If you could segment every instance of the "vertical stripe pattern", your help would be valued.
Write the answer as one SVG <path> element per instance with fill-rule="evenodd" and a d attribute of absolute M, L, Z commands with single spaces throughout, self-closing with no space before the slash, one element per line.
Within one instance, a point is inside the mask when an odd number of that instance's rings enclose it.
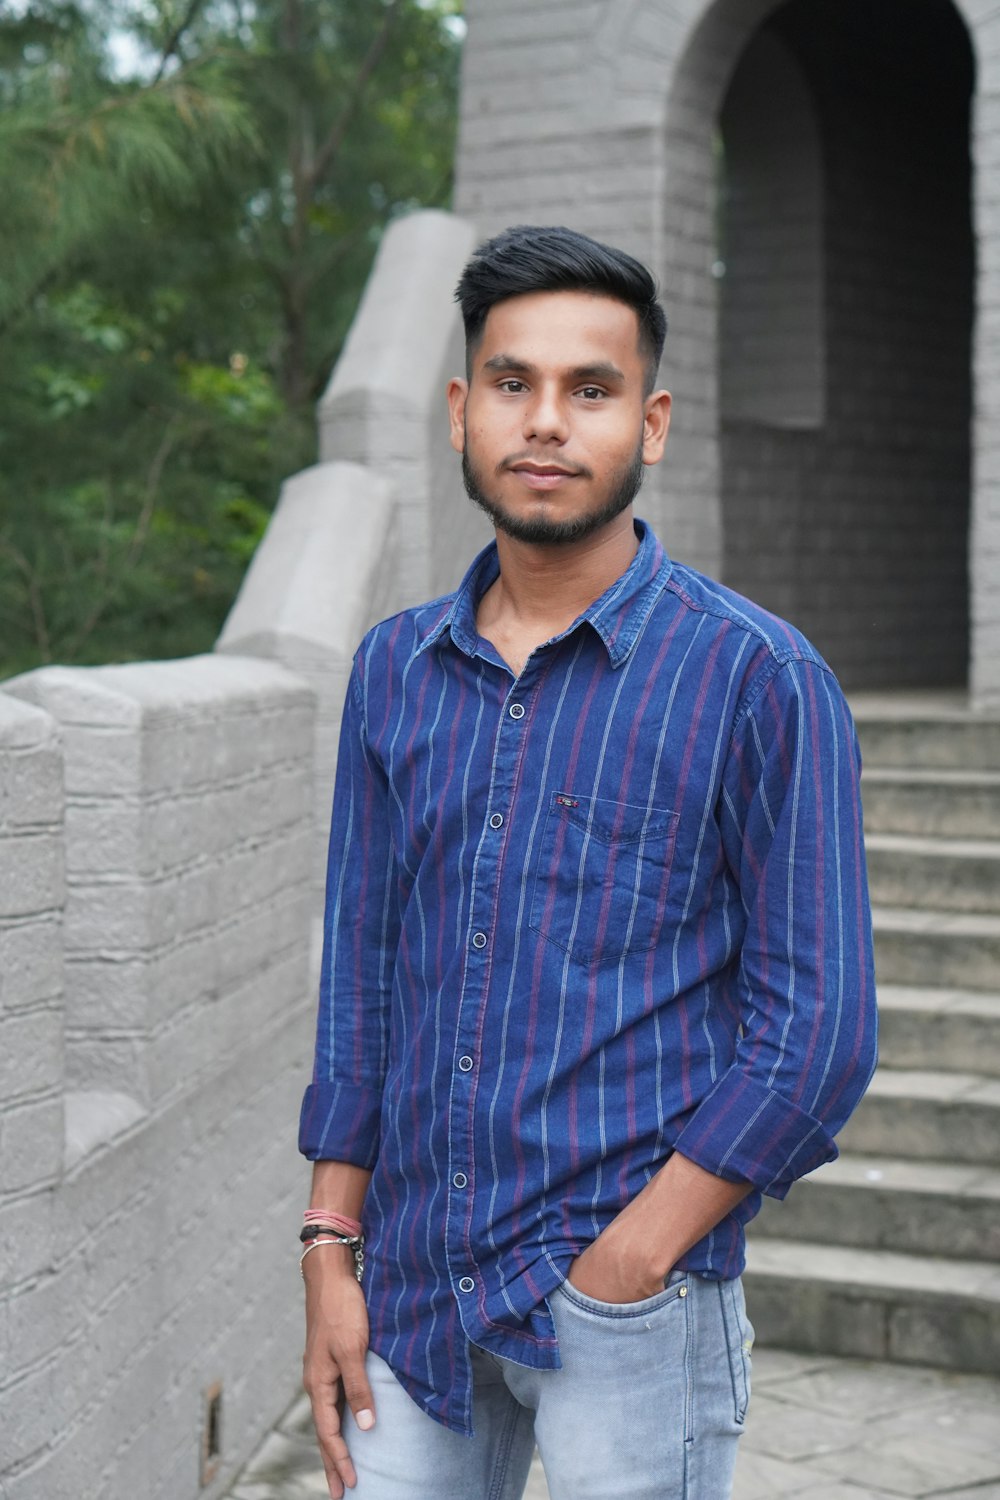
<path fill-rule="evenodd" d="M 638 552 L 629 570 L 562 635 L 534 652 L 517 680 L 475 627 L 476 604 L 498 573 L 494 546 L 478 557 L 455 595 L 402 613 L 371 631 L 358 651 L 345 705 L 332 820 L 315 1072 L 302 1106 L 300 1145 L 307 1158 L 348 1160 L 373 1172 L 364 1212 L 371 1343 L 430 1416 L 459 1431 L 472 1431 L 468 1341 L 533 1367 L 558 1367 L 558 1344 L 546 1299 L 579 1253 L 677 1149 L 711 1173 L 753 1183 L 754 1193 L 683 1258 L 682 1266 L 717 1279 L 738 1275 L 744 1264 L 743 1226 L 767 1193 L 781 1198 L 796 1178 L 837 1154 L 832 1139 L 864 1092 L 875 1064 L 874 981 L 854 728 L 838 684 L 812 647 L 788 625 L 668 557 L 640 522 Z"/>

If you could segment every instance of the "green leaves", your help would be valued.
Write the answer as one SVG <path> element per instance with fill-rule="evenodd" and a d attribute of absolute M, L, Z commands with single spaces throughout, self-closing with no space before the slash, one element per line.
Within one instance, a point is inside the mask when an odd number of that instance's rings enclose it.
<path fill-rule="evenodd" d="M 451 0 L 258 0 L 252 7 L 207 0 L 145 0 L 143 7 L 109 0 L 27 0 L 18 16 L 0 14 L 0 492 L 0 676 L 46 660 L 83 661 L 178 654 L 210 648 L 285 476 L 314 459 L 313 410 L 350 321 L 383 227 L 392 216 L 416 204 L 445 204 L 450 190 L 458 62 Z"/>

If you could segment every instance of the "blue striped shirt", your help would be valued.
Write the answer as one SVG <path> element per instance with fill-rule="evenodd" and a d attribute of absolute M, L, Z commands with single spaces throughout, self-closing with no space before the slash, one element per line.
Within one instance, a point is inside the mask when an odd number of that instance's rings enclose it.
<path fill-rule="evenodd" d="M 875 1064 L 874 976 L 859 797 L 859 754 L 850 714 L 832 673 L 800 633 L 728 590 L 668 558 L 652 532 L 637 522 L 640 546 L 630 568 L 563 633 L 534 651 L 517 679 L 475 627 L 477 603 L 499 572 L 495 545 L 480 554 L 456 594 L 401 613 L 371 630 L 358 652 L 345 706 L 333 811 L 315 1071 L 303 1103 L 299 1146 L 309 1159 L 340 1159 L 373 1170 L 364 1210 L 371 1344 L 430 1415 L 456 1431 L 472 1431 L 468 1341 L 531 1367 L 560 1365 L 548 1297 L 577 1256 L 676 1150 L 714 1174 L 752 1183 L 755 1190 L 678 1264 L 713 1278 L 737 1276 L 744 1264 L 744 1228 L 765 1192 L 781 1198 L 795 1178 L 837 1155 L 832 1138 L 863 1093 Z"/>

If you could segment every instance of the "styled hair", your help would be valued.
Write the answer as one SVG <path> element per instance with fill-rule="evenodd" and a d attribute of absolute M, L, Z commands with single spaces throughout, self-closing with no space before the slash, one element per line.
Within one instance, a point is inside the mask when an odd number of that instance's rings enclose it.
<path fill-rule="evenodd" d="M 613 298 L 632 308 L 637 315 L 640 347 L 647 362 L 646 393 L 653 389 L 667 331 L 666 314 L 657 299 L 657 286 L 651 273 L 641 262 L 626 253 L 566 227 L 520 225 L 506 229 L 477 248 L 463 270 L 454 295 L 462 311 L 465 333 L 467 369 L 471 374 L 471 357 L 482 337 L 486 319 L 493 306 L 507 299 L 532 292 L 577 290 Z"/>

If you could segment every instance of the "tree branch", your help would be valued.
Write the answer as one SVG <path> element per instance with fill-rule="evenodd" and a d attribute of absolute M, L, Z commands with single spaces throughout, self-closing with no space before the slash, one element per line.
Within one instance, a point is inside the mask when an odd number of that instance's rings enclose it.
<path fill-rule="evenodd" d="M 183 38 L 184 34 L 194 21 L 204 0 L 189 0 L 187 9 L 180 21 L 168 38 L 152 81 L 154 86 L 162 80 L 166 66 L 170 59 L 176 52 Z"/>
<path fill-rule="evenodd" d="M 44 662 L 50 662 L 52 658 L 51 643 L 37 571 L 22 552 L 12 543 L 4 539 L 0 539 L 0 551 L 6 552 L 24 576 L 35 630 L 35 641 Z"/>
<path fill-rule="evenodd" d="M 326 173 L 340 148 L 365 89 L 386 48 L 393 26 L 402 6 L 402 0 L 391 0 L 385 9 L 380 27 L 358 71 L 349 97 L 315 156 L 307 175 L 308 188 L 313 192 Z"/>

